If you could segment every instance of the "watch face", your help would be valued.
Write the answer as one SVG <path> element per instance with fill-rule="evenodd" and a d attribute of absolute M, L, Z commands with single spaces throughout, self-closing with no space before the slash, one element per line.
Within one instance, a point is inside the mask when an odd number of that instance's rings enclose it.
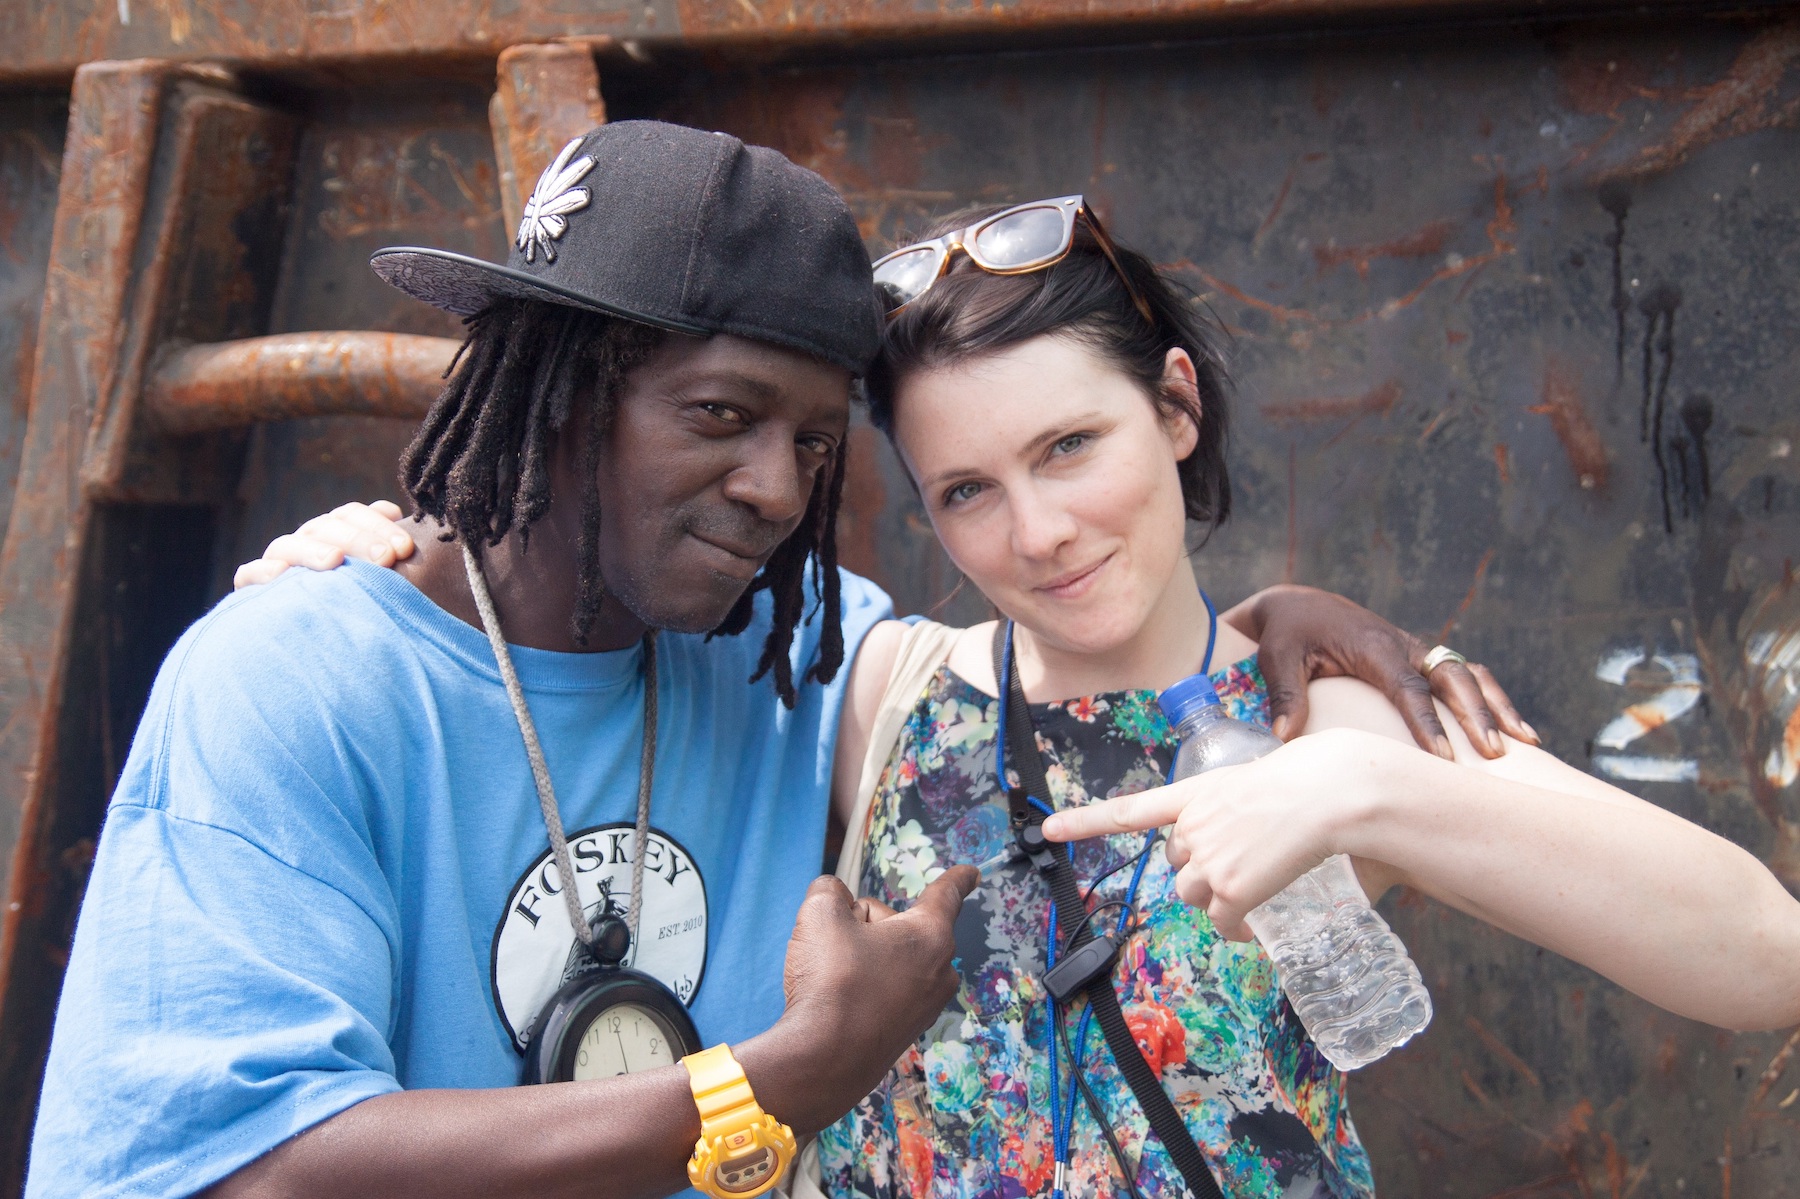
<path fill-rule="evenodd" d="M 776 1160 L 774 1153 L 767 1148 L 758 1146 L 742 1156 L 723 1158 L 716 1170 L 716 1180 L 721 1190 L 731 1193 L 743 1193 L 755 1190 L 763 1185 L 773 1173 Z"/>
<path fill-rule="evenodd" d="M 684 1052 L 677 1036 L 666 1020 L 646 1007 L 631 1003 L 620 1003 L 604 1008 L 594 1017 L 580 1036 L 574 1056 L 572 1078 L 577 1081 L 612 1077 L 617 1075 L 644 1071 L 674 1064 Z"/>

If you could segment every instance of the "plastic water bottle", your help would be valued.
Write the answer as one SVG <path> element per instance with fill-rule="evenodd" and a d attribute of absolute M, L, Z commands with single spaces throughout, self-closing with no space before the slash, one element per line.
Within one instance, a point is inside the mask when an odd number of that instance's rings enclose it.
<path fill-rule="evenodd" d="M 1419 972 L 1400 940 L 1368 902 L 1348 856 L 1335 854 L 1250 912 L 1245 921 L 1273 960 L 1282 987 L 1320 1051 L 1340 1070 L 1351 1071 L 1373 1062 L 1422 1031 L 1432 1018 L 1432 1004 Z M 1172 777 L 1179 779 L 1219 767 L 1246 763 L 1282 747 L 1275 735 L 1228 716 L 1206 675 L 1196 675 L 1180 681 L 1160 696 L 1161 707 L 1182 741 Z"/>

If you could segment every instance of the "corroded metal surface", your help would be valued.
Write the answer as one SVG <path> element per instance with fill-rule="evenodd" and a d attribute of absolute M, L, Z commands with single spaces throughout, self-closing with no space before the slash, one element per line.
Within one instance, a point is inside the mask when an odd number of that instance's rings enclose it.
<path fill-rule="evenodd" d="M 156 426 L 171 434 L 188 434 L 303 417 L 364 416 L 419 420 L 442 388 L 444 376 L 459 343 L 445 338 L 366 332 L 323 332 L 279 335 L 181 347 L 163 355 L 146 385 L 145 399 Z"/>
<path fill-rule="evenodd" d="M 492 88 L 406 79 L 388 86 L 329 89 L 307 97 L 313 115 L 300 140 L 280 283 L 267 333 L 329 329 L 368 329 L 438 337 L 461 337 L 459 321 L 378 281 L 366 264 L 375 249 L 396 244 L 432 245 L 500 262 L 506 258 L 509 237 L 503 217 L 488 111 Z M 294 527 L 295 521 L 341 503 L 345 497 L 402 499 L 396 483 L 396 459 L 412 434 L 412 421 L 342 416 L 299 419 L 257 426 L 251 433 L 247 463 L 222 533 L 215 587 L 228 587 L 230 565 L 257 556 L 271 538 Z"/>
<path fill-rule="evenodd" d="M 35 1006 L 20 1007 L 17 962 L 0 1016 L 0 1077 L 30 1072 L 103 792 L 162 647 L 272 535 L 346 498 L 395 497 L 393 463 L 409 421 L 321 415 L 258 424 L 247 439 L 161 436 L 125 375 L 182 362 L 180 344 L 344 328 L 454 338 L 457 323 L 376 283 L 364 263 L 379 245 L 415 242 L 503 259 L 519 187 L 594 111 L 587 46 L 511 52 L 496 93 L 416 56 L 484 55 L 548 31 L 648 37 L 650 62 L 600 81 L 613 116 L 664 115 L 780 147 L 845 190 L 873 247 L 953 206 L 1085 191 L 1125 238 L 1177 270 L 1226 321 L 1235 376 L 1234 519 L 1197 557 L 1201 577 L 1222 602 L 1283 577 L 1334 587 L 1496 666 L 1557 752 L 1741 843 L 1800 887 L 1800 414 L 1800 257 L 1800 24 L 1754 13 L 948 56 L 848 49 L 838 60 L 756 68 L 748 55 L 667 56 L 655 36 L 752 42 L 874 31 L 928 35 L 1155 16 L 1213 36 L 1232 13 L 1317 14 L 1320 4 L 907 6 L 773 7 L 756 0 L 586 9 L 376 6 L 238 11 L 241 1 L 149 6 L 84 9 L 82 32 L 56 8 L 0 16 L 27 69 L 54 70 L 76 53 L 234 54 L 268 63 L 382 58 L 381 72 L 275 74 L 257 105 L 198 74 L 214 130 L 272 103 L 299 125 L 291 169 L 237 167 L 198 208 L 152 202 L 140 140 L 167 137 L 157 68 L 108 67 L 79 84 L 64 195 L 33 392 L 56 412 L 34 417 L 0 582 L 26 596 L 0 613 L 3 821 L 30 795 L 48 815 L 16 867 L 6 953 L 30 941 Z M 1355 1109 L 1387 1196 L 1800 1196 L 1800 1038 L 1722 1033 L 1659 1013 L 1588 973 L 1415 896 L 1388 907 L 1432 983 L 1440 1014 L 1422 1042 L 1354 1079 Z M 957 582 L 892 455 L 861 425 L 845 504 L 844 559 L 892 589 L 902 609 L 981 620 L 986 603 Z M 196 250 L 153 287 L 155 230 L 210 205 L 238 211 L 170 236 Z M 72 653 L 67 628 L 106 628 L 106 655 Z M 1418 3 L 1384 10 L 1419 17 L 1482 6 Z"/>
<path fill-rule="evenodd" d="M 163 340 L 229 338 L 265 321 L 278 257 L 269 252 L 285 206 L 277 185 L 288 177 L 293 121 L 234 93 L 229 76 L 150 62 L 86 67 L 75 79 L 31 383 L 30 411 L 0 568 L 0 842 L 8 852 L 0 949 L 0 1075 L 9 1080 L 0 1148 L 0 1186 L 15 1183 L 22 1170 L 29 1112 L 94 835 L 162 652 L 203 602 L 214 511 L 240 470 L 242 436 L 159 441 L 136 416 L 144 369 Z M 159 573 L 179 564 L 180 578 Z"/>
<path fill-rule="evenodd" d="M 138 66 L 116 66 L 83 73 L 76 81 L 44 295 L 44 315 L 31 378 L 31 403 L 16 492 L 27 501 L 14 505 L 0 558 L 0 758 L 6 772 L 0 810 L 0 843 L 9 849 L 5 913 L 0 922 L 0 1011 L 0 1076 L 28 1082 L 39 1074 L 35 1058 L 42 1050 L 34 1020 L 6 1009 L 42 1006 L 46 988 L 54 996 L 55 974 L 46 979 L 40 937 L 48 918 L 66 899 L 72 879 L 44 869 L 37 855 L 19 851 L 22 835 L 29 839 L 57 798 L 54 745 L 77 578 L 88 514 L 79 483 L 79 468 L 98 379 L 110 371 L 126 299 L 125 281 L 153 161 L 155 128 L 166 71 Z M 0 1180 L 14 1180 L 23 1172 L 23 1129 L 9 1119 L 0 1148 Z M 22 959 L 17 947 L 27 941 L 34 950 Z"/>
<path fill-rule="evenodd" d="M 138 57 L 225 60 L 261 67 L 387 59 L 456 58 L 490 60 L 503 49 L 516 44 L 621 38 L 655 44 L 759 44 L 959 33 L 968 36 L 1059 28 L 1099 30 L 1137 23 L 1237 24 L 1249 19 L 1284 21 L 1496 12 L 1543 12 L 1582 6 L 1545 0 L 1008 0 L 1004 3 L 970 4 L 944 0 L 816 0 L 808 4 L 753 0 L 602 0 L 578 6 L 551 0 L 394 0 L 326 6 L 311 0 L 185 0 L 154 4 L 133 0 L 102 4 L 13 0 L 0 7 L 0 43 L 15 48 L 0 65 L 0 81 L 66 77 L 80 62 Z"/>
<path fill-rule="evenodd" d="M 27 420 L 37 326 L 42 301 L 67 116 L 66 96 L 22 96 L 0 102 L 0 538 L 4 537 Z"/>
<path fill-rule="evenodd" d="M 516 45 L 499 54 L 496 90 L 489 108 L 500 181 L 505 230 L 518 229 L 524 202 L 541 173 L 568 141 L 605 122 L 607 113 L 599 91 L 599 78 L 591 49 L 584 45 Z"/>
<path fill-rule="evenodd" d="M 1800 290 L 1800 24 L 1693 21 L 1216 46 L 854 64 L 832 69 L 694 73 L 667 114 L 780 146 L 845 190 L 877 249 L 937 211 L 1081 191 L 1098 201 L 1116 233 L 1176 270 L 1225 320 L 1239 393 L 1234 418 L 1235 517 L 1195 559 L 1201 578 L 1223 602 L 1284 577 L 1333 587 L 1495 666 L 1557 753 L 1743 844 L 1800 889 L 1800 587 L 1800 408 Z M 1733 1035 L 1662 1014 L 1585 971 L 1423 899 L 1403 896 L 1388 909 L 1433 986 L 1439 1016 L 1422 1042 L 1354 1078 L 1354 1106 L 1387 1195 L 1800 1195 L 1800 1074 L 1789 1033 Z M 881 578 L 915 611 L 940 601 L 956 583 L 892 460 L 872 500 Z M 942 611 L 979 620 L 986 606 L 965 588 Z"/>

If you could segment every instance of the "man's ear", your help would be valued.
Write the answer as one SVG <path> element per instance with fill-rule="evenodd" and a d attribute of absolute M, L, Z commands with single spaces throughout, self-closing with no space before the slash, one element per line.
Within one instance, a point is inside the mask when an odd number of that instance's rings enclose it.
<path fill-rule="evenodd" d="M 1180 347 L 1173 347 L 1166 353 L 1161 385 L 1164 394 L 1176 402 L 1172 407 L 1160 406 L 1166 433 L 1174 445 L 1176 461 L 1185 460 L 1196 449 L 1200 432 L 1198 422 L 1204 415 L 1198 392 L 1196 368 L 1188 352 Z"/>

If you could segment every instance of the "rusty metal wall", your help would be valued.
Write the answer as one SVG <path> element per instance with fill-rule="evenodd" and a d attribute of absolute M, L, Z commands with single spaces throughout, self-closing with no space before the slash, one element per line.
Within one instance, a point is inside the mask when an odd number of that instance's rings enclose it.
<path fill-rule="evenodd" d="M 596 44 L 628 39 L 646 46 L 714 46 L 731 53 L 761 54 L 793 45 L 846 46 L 904 39 L 966 44 L 972 39 L 1015 39 L 1044 31 L 1078 30 L 1087 36 L 1111 37 L 1120 27 L 1146 35 L 1172 27 L 1202 25 L 1237 28 L 1369 18 L 1430 19 L 1441 14 L 1567 12 L 1604 6 L 1616 0 L 993 0 L 989 3 L 901 0 L 591 0 L 382 0 L 376 3 L 324 4 L 311 0 L 116 0 L 101 5 L 52 0 L 0 0 L 0 82 L 65 78 L 83 62 L 145 58 L 179 61 L 225 60 L 273 69 L 374 60 L 402 60 L 402 68 L 431 70 L 444 61 L 490 63 L 501 50 L 520 43 L 571 41 Z M 1651 0 L 1650 9 L 1689 6 L 1693 0 Z"/>
<path fill-rule="evenodd" d="M 23 442 L 38 326 L 68 111 L 66 97 L 53 93 L 0 98 L 0 531 L 6 527 Z"/>
<path fill-rule="evenodd" d="M 461 333 L 457 320 L 374 281 L 366 262 L 375 249 L 394 244 L 432 245 L 493 260 L 504 260 L 509 242 L 503 226 L 487 109 L 490 85 L 396 80 L 390 84 L 309 93 L 304 104 L 313 115 L 301 139 L 294 176 L 295 201 L 285 239 L 285 257 L 269 331 L 367 329 L 455 337 Z M 411 422 L 362 417 L 320 417 L 259 425 L 252 432 L 249 458 L 217 562 L 216 585 L 223 592 L 236 563 L 258 556 L 268 541 L 300 520 L 353 498 L 401 498 L 395 478 L 397 457 L 412 433 Z"/>
<path fill-rule="evenodd" d="M 1125 238 L 1181 272 L 1229 325 L 1239 393 L 1233 462 L 1238 514 L 1197 560 L 1202 579 L 1222 602 L 1282 578 L 1334 587 L 1496 666 L 1554 750 L 1740 842 L 1799 888 L 1800 600 L 1791 583 L 1800 544 L 1800 352 L 1794 344 L 1800 253 L 1800 27 L 1775 14 L 1683 14 L 1575 23 L 1509 23 L 952 54 L 935 45 L 839 51 L 757 68 L 748 53 L 602 50 L 602 91 L 612 116 L 661 115 L 778 146 L 843 188 L 873 245 L 949 206 L 1086 191 Z M 1354 1105 L 1385 1195 L 1800 1195 L 1800 1069 L 1789 1034 L 1729 1035 L 1661 1014 L 1586 972 L 1427 902 L 1402 896 L 1388 912 L 1426 970 L 1440 1014 L 1422 1043 L 1355 1078 Z M 175 454 L 196 467 L 82 508 L 72 627 L 107 634 L 74 642 L 67 693 L 52 710 L 62 778 L 7 871 L 53 882 L 41 911 L 6 914 L 13 972 L 0 999 L 0 1060 L 13 1095 L 0 1148 L 0 1192 L 16 1185 L 59 952 L 123 737 L 163 646 L 271 535 L 343 498 L 389 495 L 405 421 L 323 417 L 270 423 L 206 444 L 136 439 L 133 455 Z M 199 272 L 199 291 L 249 276 L 247 315 L 210 317 L 211 337 L 341 328 L 452 335 L 454 324 L 376 284 L 362 263 L 378 245 L 419 241 L 499 258 L 507 238 L 487 106 L 493 68 L 397 59 L 353 71 L 265 70 L 231 85 L 293 127 L 284 187 L 266 181 L 260 228 L 238 227 L 258 270 Z M 985 605 L 956 583 L 890 454 L 862 427 L 846 515 L 850 562 L 891 588 L 902 608 L 978 620 Z M 43 87 L 0 104 L 0 302 L 29 317 L 44 286 L 66 91 Z M 111 30 L 109 5 L 89 41 L 161 54 L 229 52 L 233 33 Z M 44 8 L 20 73 L 52 71 L 80 42 Z M 295 18 L 311 34 L 267 33 L 267 61 L 356 51 Z M 11 492 L 6 438 L 24 436 L 16 371 L 0 392 L 0 492 Z M 31 320 L 0 328 L 0 361 L 31 360 Z M 899 19 L 895 8 L 814 13 L 816 26 Z M 487 36 L 443 19 L 422 39 Z"/>
<path fill-rule="evenodd" d="M 951 206 L 1086 191 L 1114 228 L 1203 293 L 1230 329 L 1236 379 L 1235 518 L 1196 561 L 1201 578 L 1224 601 L 1283 578 L 1335 588 L 1495 666 L 1555 751 L 1747 846 L 1800 888 L 1800 807 L 1791 784 L 1800 728 L 1793 706 L 1800 623 L 1792 566 L 1800 551 L 1800 349 L 1800 24 L 1695 20 L 1451 31 L 880 62 L 814 70 L 689 74 L 662 113 L 777 145 L 840 185 L 876 242 Z M 1421 1043 L 1355 1077 L 1353 1105 L 1387 1193 L 1398 1195 L 1800 1195 L 1800 1070 L 1780 1071 L 1788 1033 L 1733 1036 L 1662 1014 L 1592 974 L 1431 903 L 1404 895 L 1387 910 L 1432 984 L 1439 1015 Z M 931 603 L 947 584 L 907 487 L 890 462 L 877 547 L 887 580 L 908 607 Z M 949 610 L 978 618 L 979 601 L 959 595 Z"/>

